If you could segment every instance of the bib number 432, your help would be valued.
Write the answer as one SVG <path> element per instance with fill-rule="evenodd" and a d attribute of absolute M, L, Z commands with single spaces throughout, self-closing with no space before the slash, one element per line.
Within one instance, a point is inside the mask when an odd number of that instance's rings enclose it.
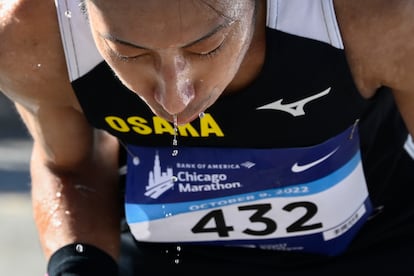
<path fill-rule="evenodd" d="M 243 234 L 254 236 L 264 236 L 274 234 L 278 229 L 278 225 L 275 218 L 271 217 L 269 213 L 272 209 L 272 204 L 255 204 L 253 205 L 238 206 L 238 212 L 251 212 L 250 216 L 248 217 L 249 225 L 241 231 Z M 317 214 L 318 208 L 314 203 L 305 201 L 288 203 L 281 209 L 285 212 L 290 213 L 299 208 L 304 209 L 306 213 L 295 219 L 293 223 L 287 225 L 285 229 L 286 233 L 290 233 L 308 231 L 318 229 L 324 227 L 321 222 L 309 224 L 307 223 Z M 230 237 L 231 232 L 234 231 L 234 225 L 227 225 L 225 215 L 222 209 L 217 209 L 209 212 L 201 218 L 191 230 L 194 234 L 209 233 L 217 233 L 218 237 Z"/>

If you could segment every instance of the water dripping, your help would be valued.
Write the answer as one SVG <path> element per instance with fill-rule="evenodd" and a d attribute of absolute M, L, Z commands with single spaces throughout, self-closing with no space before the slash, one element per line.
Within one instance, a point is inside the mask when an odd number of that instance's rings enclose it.
<path fill-rule="evenodd" d="M 136 156 L 134 156 L 132 160 L 133 160 L 133 164 L 136 166 L 138 166 L 140 162 L 139 158 Z"/>
<path fill-rule="evenodd" d="M 176 114 L 175 115 L 174 113 L 173 118 L 174 134 L 172 144 L 173 148 L 172 152 L 172 156 L 177 156 L 178 154 L 178 141 L 177 137 L 178 133 L 178 118 Z"/>
<path fill-rule="evenodd" d="M 134 166 L 138 166 L 140 164 L 140 160 L 138 156 L 134 155 L 124 143 L 123 141 L 119 140 L 119 142 L 126 151 L 132 158 L 132 162 Z M 126 168 L 119 172 L 122 174 L 126 174 L 126 169 L 128 168 L 124 167 Z M 125 169 L 125 173 L 124 171 Z"/>
<path fill-rule="evenodd" d="M 178 245 L 174 247 L 165 248 L 165 253 L 173 264 L 177 265 L 182 264 L 183 260 L 182 251 L 182 249 L 180 245 Z"/>
<path fill-rule="evenodd" d="M 72 17 L 72 12 L 70 10 L 66 10 L 64 13 L 65 17 L 70 18 Z"/>
<path fill-rule="evenodd" d="M 180 254 L 181 250 L 181 246 L 177 245 L 179 246 L 176 246 L 176 258 L 174 260 L 174 264 L 178 264 L 177 265 L 181 263 L 181 258 Z"/>
<path fill-rule="evenodd" d="M 75 246 L 75 250 L 79 253 L 83 253 L 84 252 L 84 248 L 82 244 L 78 244 Z"/>

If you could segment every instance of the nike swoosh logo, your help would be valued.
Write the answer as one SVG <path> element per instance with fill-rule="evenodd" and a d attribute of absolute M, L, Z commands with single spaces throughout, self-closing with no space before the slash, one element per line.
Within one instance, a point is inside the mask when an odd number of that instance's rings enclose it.
<path fill-rule="evenodd" d="M 257 110 L 264 109 L 269 109 L 287 112 L 296 117 L 299 116 L 305 115 L 304 106 L 308 103 L 324 96 L 325 96 L 330 93 L 331 89 L 331 87 L 330 87 L 325 90 L 319 93 L 314 95 L 295 102 L 287 104 L 282 103 L 283 99 L 281 99 L 271 103 L 257 108 Z"/>
<path fill-rule="evenodd" d="M 297 162 L 292 166 L 291 170 L 295 173 L 299 173 L 307 170 L 321 163 L 327 159 L 335 153 L 339 148 L 339 147 L 337 148 L 328 154 L 321 158 L 315 161 L 303 165 L 299 165 Z"/>

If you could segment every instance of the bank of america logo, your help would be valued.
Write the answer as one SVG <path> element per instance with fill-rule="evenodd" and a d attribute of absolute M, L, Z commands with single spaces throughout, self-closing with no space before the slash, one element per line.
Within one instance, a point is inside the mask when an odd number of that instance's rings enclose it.
<path fill-rule="evenodd" d="M 241 166 L 249 169 L 255 166 L 256 164 L 250 161 L 246 161 L 246 162 L 241 163 Z"/>
<path fill-rule="evenodd" d="M 167 167 L 166 171 L 162 172 L 158 152 L 155 156 L 153 171 L 149 172 L 148 184 L 146 188 L 145 196 L 152 197 L 150 198 L 156 199 L 168 190 L 174 187 L 174 177 L 172 168 Z"/>

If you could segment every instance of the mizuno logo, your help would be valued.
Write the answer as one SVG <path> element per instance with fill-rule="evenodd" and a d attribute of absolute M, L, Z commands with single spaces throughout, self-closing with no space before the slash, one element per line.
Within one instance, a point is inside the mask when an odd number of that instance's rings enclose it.
<path fill-rule="evenodd" d="M 331 91 L 330 87 L 325 90 L 317 94 L 292 103 L 284 104 L 282 103 L 283 99 L 278 100 L 274 102 L 257 108 L 257 110 L 264 109 L 270 109 L 282 111 L 289 113 L 295 117 L 305 115 L 305 113 L 304 108 L 306 104 L 317 99 L 327 95 Z"/>
<path fill-rule="evenodd" d="M 292 172 L 297 173 L 299 173 L 307 170 L 321 163 L 327 159 L 331 156 L 337 151 L 339 147 L 337 148 L 328 154 L 317 160 L 306 164 L 300 165 L 296 162 L 291 168 Z"/>

